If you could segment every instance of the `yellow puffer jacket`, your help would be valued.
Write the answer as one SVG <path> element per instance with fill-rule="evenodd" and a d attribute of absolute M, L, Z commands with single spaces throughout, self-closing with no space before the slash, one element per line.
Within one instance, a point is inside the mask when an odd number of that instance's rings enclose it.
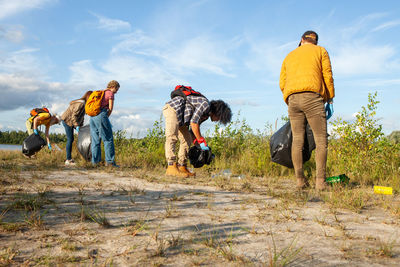
<path fill-rule="evenodd" d="M 325 48 L 317 45 L 309 44 L 303 44 L 288 54 L 283 62 L 280 77 L 280 87 L 282 91 L 285 102 L 288 103 L 287 99 L 291 94 L 296 93 L 309 91 L 318 93 L 323 98 L 325 102 L 333 98 L 335 94 L 330 58 Z"/>

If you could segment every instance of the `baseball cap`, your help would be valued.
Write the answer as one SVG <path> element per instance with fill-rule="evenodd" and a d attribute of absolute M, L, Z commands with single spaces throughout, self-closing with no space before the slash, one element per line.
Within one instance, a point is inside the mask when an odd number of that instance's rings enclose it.
<path fill-rule="evenodd" d="M 310 38 L 315 40 L 317 44 L 318 42 L 318 34 L 314 31 L 308 30 L 310 31 L 306 31 L 305 34 L 304 32 L 301 38 L 303 39 Z M 299 46 L 301 45 L 301 41 L 300 39 Z"/>

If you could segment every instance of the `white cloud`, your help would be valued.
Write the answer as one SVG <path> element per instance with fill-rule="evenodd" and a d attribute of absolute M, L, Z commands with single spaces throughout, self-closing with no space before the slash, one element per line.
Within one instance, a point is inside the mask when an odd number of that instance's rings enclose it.
<path fill-rule="evenodd" d="M 333 67 L 334 76 L 345 76 L 368 75 L 380 76 L 384 74 L 390 75 L 396 73 L 400 70 L 400 62 L 398 50 L 396 45 L 387 40 L 383 40 L 381 34 L 376 33 L 378 32 L 400 24 L 400 20 L 394 20 L 382 23 L 378 22 L 390 15 L 386 13 L 373 13 L 358 18 L 348 24 L 350 26 L 340 29 L 334 28 L 327 35 L 336 37 L 331 38 L 328 45 Z"/>
<path fill-rule="evenodd" d="M 187 72 L 184 70 L 202 70 L 219 75 L 230 77 L 236 76 L 224 69 L 230 70 L 233 61 L 228 57 L 227 53 L 230 47 L 227 43 L 215 40 L 207 36 L 199 36 L 191 39 L 184 40 L 177 44 L 176 49 L 171 49 L 164 55 L 168 65 L 177 67 L 180 73 Z"/>
<path fill-rule="evenodd" d="M 150 113 L 156 113 L 158 114 L 162 111 L 158 108 L 128 108 L 118 109 L 118 106 L 115 111 L 111 114 L 110 120 L 113 126 L 113 131 L 124 129 L 129 137 L 131 136 L 134 137 L 142 137 L 146 135 L 148 130 L 151 129 L 154 122 L 153 116 L 149 116 Z"/>
<path fill-rule="evenodd" d="M 41 106 L 44 104 L 48 106 L 52 99 L 59 97 L 62 99 L 62 95 L 61 93 L 66 92 L 65 87 L 59 83 L 54 83 L 44 82 L 31 77 L 13 74 L 0 74 L 0 90 L 3 96 L 0 100 L 0 110 L 12 110 L 21 107 L 28 107 Z"/>
<path fill-rule="evenodd" d="M 229 101 L 229 104 L 236 107 L 246 106 L 255 107 L 260 106 L 260 103 L 257 101 L 249 99 L 245 99 L 241 98 L 242 99 L 233 99 Z"/>
<path fill-rule="evenodd" d="M 45 64 L 46 59 L 44 58 L 40 59 L 34 54 L 40 50 L 33 48 L 26 48 L 24 49 L 6 53 L 0 53 L 0 70 L 4 73 L 10 73 L 35 77 L 45 77 L 46 68 L 42 66 L 46 66 L 49 64 Z"/>
<path fill-rule="evenodd" d="M 354 37 L 358 34 L 365 32 L 369 32 L 370 28 L 371 28 L 370 24 L 378 19 L 382 18 L 387 16 L 387 13 L 373 13 L 360 17 L 355 21 L 350 23 L 349 26 L 348 26 L 341 30 L 341 35 L 344 40 L 349 40 L 354 39 Z"/>
<path fill-rule="evenodd" d="M 347 81 L 346 84 L 348 85 L 352 85 L 352 86 L 356 85 L 364 87 L 377 88 L 385 87 L 387 86 L 400 85 L 400 79 L 388 79 L 379 78 L 375 79 L 366 79 L 351 81 Z"/>
<path fill-rule="evenodd" d="M 143 31 L 139 30 L 135 30 L 134 32 L 127 34 L 120 35 L 119 39 L 122 40 L 114 46 L 111 51 L 111 54 L 130 53 L 135 53 L 145 55 L 159 54 L 154 51 L 152 52 L 146 52 L 146 50 L 152 47 L 156 46 L 157 42 L 152 38 L 146 35 Z"/>
<path fill-rule="evenodd" d="M 390 133 L 394 131 L 398 131 L 400 128 L 400 126 L 399 119 L 395 117 L 397 116 L 389 116 L 384 118 L 380 121 L 382 125 L 382 129 L 384 129 L 385 134 L 389 135 Z"/>
<path fill-rule="evenodd" d="M 75 62 L 70 66 L 71 76 L 69 82 L 71 84 L 76 84 L 79 86 L 88 86 L 99 87 L 104 86 L 104 83 L 108 80 L 112 80 L 107 77 L 111 75 L 101 71 L 100 71 L 95 68 L 90 60 L 80 60 L 82 61 Z"/>
<path fill-rule="evenodd" d="M 22 31 L 22 26 L 16 25 L 14 26 L 10 26 L 6 27 L 4 26 L 0 26 L 0 39 L 4 39 L 3 38 L 13 43 L 19 43 L 23 41 L 25 37 Z"/>
<path fill-rule="evenodd" d="M 131 27 L 130 23 L 119 19 L 111 19 L 101 15 L 96 14 L 92 12 L 91 13 L 98 19 L 98 23 L 97 27 L 100 29 L 101 29 L 113 32 L 116 31 L 125 30 L 129 30 L 132 28 Z"/>
<path fill-rule="evenodd" d="M 335 75 L 351 75 L 370 74 L 389 73 L 400 67 L 399 63 L 395 60 L 396 51 L 392 46 L 388 45 L 374 46 L 356 41 L 342 46 L 338 50 L 334 50 L 334 56 L 331 57 L 332 63 L 334 67 L 333 71 Z"/>
<path fill-rule="evenodd" d="M 233 63 L 227 55 L 230 46 L 206 36 L 197 37 L 186 40 L 179 40 L 174 43 L 167 43 L 163 42 L 158 38 L 148 36 L 143 32 L 138 30 L 130 34 L 124 34 L 119 37 L 120 41 L 112 48 L 110 57 L 99 64 L 95 65 L 89 60 L 84 60 L 74 63 L 70 68 L 72 75 L 70 81 L 72 83 L 101 85 L 107 80 L 114 79 L 146 90 L 163 86 L 169 86 L 184 81 L 183 76 L 201 71 L 223 76 L 231 77 L 235 76 L 228 71 Z"/>
<path fill-rule="evenodd" d="M 36 53 L 40 50 L 33 48 L 26 48 L 24 49 L 2 54 L 0 52 L 0 90 L 2 93 L 2 98 L 0 98 L 0 111 L 14 110 L 23 107 L 27 109 L 44 105 L 49 107 L 56 112 L 60 113 L 65 105 L 62 107 L 68 97 L 81 89 L 75 86 L 64 84 L 57 82 L 51 82 L 47 81 L 47 70 L 46 68 L 49 64 L 45 58 L 36 56 Z M 52 103 L 60 103 L 60 107 Z"/>
<path fill-rule="evenodd" d="M 33 9 L 40 8 L 48 4 L 57 1 L 55 0 L 0 0 L 0 19 L 3 19 L 17 14 L 25 11 Z"/>
<path fill-rule="evenodd" d="M 276 77 L 279 76 L 280 71 L 282 63 L 286 55 L 292 50 L 296 48 L 298 44 L 297 40 L 282 44 L 276 42 L 271 40 L 255 40 L 251 38 L 247 38 L 247 41 L 250 47 L 250 53 L 248 58 L 246 59 L 245 64 L 247 67 L 254 71 L 259 71 L 271 73 Z"/>
<path fill-rule="evenodd" d="M 131 56 L 114 56 L 107 61 L 103 66 L 104 70 L 111 75 L 115 79 L 132 83 L 139 87 L 143 89 L 151 89 L 157 87 L 168 85 L 175 79 L 173 75 L 168 72 L 168 69 L 164 68 L 157 60 L 150 60 L 139 57 Z"/>
<path fill-rule="evenodd" d="M 390 28 L 396 27 L 396 26 L 400 25 L 400 20 L 391 20 L 393 21 L 389 21 L 381 24 L 377 26 L 370 31 L 374 32 L 384 30 L 386 30 Z"/>
<path fill-rule="evenodd" d="M 214 37 L 206 35 L 196 36 L 192 38 L 176 40 L 171 41 L 169 37 L 163 36 L 153 37 L 146 35 L 142 30 L 138 30 L 130 34 L 120 36 L 121 41 L 112 48 L 112 55 L 136 55 L 145 58 L 147 62 L 151 62 L 162 66 L 166 72 L 178 75 L 185 74 L 200 70 L 210 73 L 230 77 L 235 76 L 226 70 L 231 70 L 233 62 L 228 55 L 231 49 L 237 46 L 240 41 L 236 40 L 221 41 Z"/>

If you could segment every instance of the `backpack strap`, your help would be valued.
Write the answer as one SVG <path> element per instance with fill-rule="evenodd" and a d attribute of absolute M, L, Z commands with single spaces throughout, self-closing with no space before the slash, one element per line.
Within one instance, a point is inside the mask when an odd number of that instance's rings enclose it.
<path fill-rule="evenodd" d="M 186 104 L 186 102 L 190 104 L 191 105 L 193 109 L 195 109 L 194 105 L 189 101 L 187 101 L 187 98 L 189 95 L 198 97 L 202 97 L 206 99 L 208 102 L 208 99 L 203 95 L 199 92 L 196 91 L 191 88 L 193 87 L 181 85 L 177 85 L 173 91 L 171 93 L 171 99 L 178 96 L 182 97 L 184 100 L 185 106 Z M 189 93 L 186 93 L 187 92 Z"/>

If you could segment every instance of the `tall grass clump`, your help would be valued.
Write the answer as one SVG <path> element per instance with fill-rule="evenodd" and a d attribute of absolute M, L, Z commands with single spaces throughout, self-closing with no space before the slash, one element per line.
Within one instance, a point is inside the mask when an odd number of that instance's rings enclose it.
<path fill-rule="evenodd" d="M 396 191 L 400 191 L 400 182 L 398 178 L 400 173 L 400 133 L 393 134 L 386 138 L 376 116 L 377 107 L 380 102 L 376 100 L 377 93 L 368 95 L 368 104 L 361 107 L 361 111 L 357 113 L 354 120 L 348 121 L 338 118 L 331 124 L 332 128 L 329 140 L 329 146 L 327 166 L 327 176 L 345 173 L 350 177 L 352 181 L 361 185 L 383 185 L 392 186 Z M 272 177 L 293 175 L 293 170 L 272 162 L 270 155 L 270 139 L 272 132 L 272 126 L 267 124 L 263 131 L 251 129 L 246 120 L 241 118 L 239 113 L 234 121 L 223 127 L 219 124 L 215 124 L 214 128 L 206 133 L 207 142 L 216 156 L 211 165 L 207 165 L 197 171 L 209 173 L 220 170 L 229 169 L 235 174 L 246 174 L 250 176 L 259 176 Z M 165 132 L 162 118 L 154 122 L 153 127 L 147 131 L 147 135 L 142 138 L 128 138 L 125 131 L 115 131 L 114 136 L 117 162 L 126 168 L 138 168 L 151 170 L 165 167 L 165 154 L 164 150 L 165 138 Z M 56 166 L 64 161 L 65 155 L 63 151 L 50 152 L 45 148 L 37 154 L 37 161 L 41 162 L 44 167 Z M 304 166 L 306 176 L 310 177 L 315 175 L 315 160 L 314 155 Z"/>
<path fill-rule="evenodd" d="M 354 121 L 346 121 L 341 118 L 336 119 L 332 124 L 333 128 L 332 137 L 329 142 L 328 167 L 329 172 L 337 174 L 344 173 L 351 177 L 354 181 L 363 185 L 371 185 L 376 184 L 393 186 L 399 190 L 399 183 L 398 179 L 400 163 L 399 155 L 400 149 L 400 145 L 389 140 L 384 134 L 376 116 L 376 112 L 379 101 L 376 100 L 377 92 L 368 94 L 368 105 L 361 107 L 361 111 L 357 113 Z"/>
<path fill-rule="evenodd" d="M 118 131 L 114 133 L 114 137 L 117 159 L 120 164 L 128 167 L 147 168 L 151 169 L 155 167 L 165 166 L 165 154 L 164 150 L 165 136 L 165 131 L 163 127 L 162 117 L 159 121 L 155 121 L 152 128 L 148 130 L 147 135 L 143 138 L 126 138 L 126 131 Z"/>
<path fill-rule="evenodd" d="M 288 174 L 288 169 L 276 164 L 271 161 L 269 145 L 272 130 L 270 125 L 266 126 L 264 131 L 257 130 L 255 133 L 247 123 L 245 119 L 240 119 L 240 114 L 238 114 L 238 118 L 223 128 L 218 124 L 215 125 L 214 131 L 208 139 L 208 143 L 215 155 L 215 159 L 212 166 L 218 169 L 230 169 L 235 173 L 244 173 L 256 176 L 273 176 L 285 174 Z"/>

